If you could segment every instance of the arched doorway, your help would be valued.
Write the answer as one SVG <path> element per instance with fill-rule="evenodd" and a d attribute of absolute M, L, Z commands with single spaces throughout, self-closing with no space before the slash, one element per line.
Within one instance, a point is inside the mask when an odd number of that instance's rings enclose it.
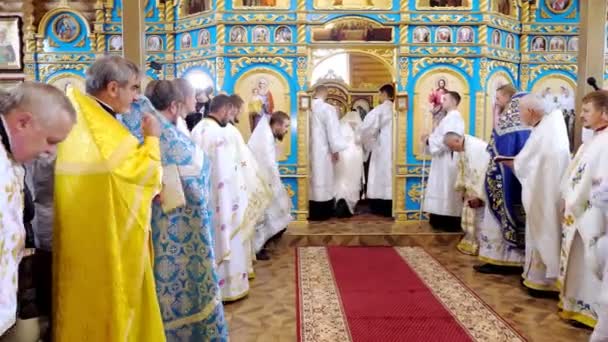
<path fill-rule="evenodd" d="M 308 75 L 310 94 L 313 95 L 315 88 L 322 84 L 329 88 L 328 103 L 337 107 L 341 117 L 350 111 L 359 110 L 364 118 L 364 114 L 379 105 L 378 91 L 380 87 L 386 84 L 395 84 L 396 76 L 396 68 L 392 59 L 395 54 L 390 53 L 391 58 L 380 57 L 374 52 L 362 48 L 358 49 L 316 49 L 312 51 L 313 61 Z M 403 189 L 396 189 L 394 167 L 392 167 L 393 197 L 393 214 L 398 191 L 403 191 Z M 395 163 L 395 125 L 393 120 L 393 166 Z M 367 211 L 363 200 L 363 212 Z"/>

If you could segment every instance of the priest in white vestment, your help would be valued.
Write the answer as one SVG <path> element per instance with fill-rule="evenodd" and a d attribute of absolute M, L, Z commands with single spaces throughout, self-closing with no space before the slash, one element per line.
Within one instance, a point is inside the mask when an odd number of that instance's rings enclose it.
<path fill-rule="evenodd" d="M 427 151 L 432 157 L 429 175 L 425 192 L 423 210 L 430 214 L 430 223 L 433 228 L 450 231 L 460 230 L 460 219 L 463 203 L 461 194 L 455 188 L 458 169 L 458 159 L 444 142 L 445 133 L 453 132 L 464 136 L 465 126 L 463 118 L 457 108 L 461 100 L 460 94 L 449 90 L 444 96 L 443 106 L 447 113 L 430 135 L 424 135 L 422 139 Z"/>
<path fill-rule="evenodd" d="M 232 106 L 230 113 L 229 126 L 227 126 L 231 139 L 237 148 L 237 153 L 234 157 L 238 172 L 240 188 L 247 197 L 247 208 L 245 209 L 241 229 L 252 232 L 250 240 L 250 250 L 255 256 L 257 260 L 268 260 L 269 256 L 265 253 L 255 253 L 255 229 L 256 225 L 263 217 L 272 200 L 272 191 L 268 183 L 264 180 L 258 163 L 250 148 L 247 146 L 241 133 L 236 126 L 243 111 L 244 101 L 239 95 L 235 94 L 229 96 Z M 249 272 L 250 277 L 254 277 L 253 267 Z"/>
<path fill-rule="evenodd" d="M 310 151 L 309 158 L 310 156 L 309 220 L 317 221 L 330 219 L 334 214 L 335 204 L 334 166 L 339 159 L 339 153 L 347 148 L 347 144 L 345 143 L 340 131 L 338 115 L 334 106 L 326 102 L 328 91 L 327 87 L 321 85 L 316 88 L 315 94 L 316 98 L 312 101 L 312 108 L 310 120 L 310 138 L 309 145 Z"/>
<path fill-rule="evenodd" d="M 532 93 L 522 98 L 520 102 L 520 110 L 522 123 L 531 128 L 531 133 L 523 148 L 512 161 L 506 159 L 503 163 L 511 167 L 522 186 L 522 199 L 526 216 L 525 249 L 525 260 L 523 276 L 524 284 L 532 296 L 543 296 L 544 292 L 556 293 L 557 289 L 555 285 L 559 272 L 559 261 L 561 238 L 561 218 L 559 189 L 561 180 L 570 160 L 570 152 L 568 132 L 560 109 L 554 109 L 550 111 L 546 107 L 542 98 Z"/>
<path fill-rule="evenodd" d="M 521 185 L 510 168 L 496 162 L 494 158 L 499 155 L 513 157 L 521 151 L 530 134 L 530 129 L 521 123 L 519 101 L 527 93 L 516 93 L 512 86 L 507 84 L 497 88 L 496 102 L 503 109 L 495 122 L 488 148 L 491 158 L 486 171 L 485 182 L 485 191 L 487 202 L 484 212 L 484 216 L 480 232 L 480 242 L 479 259 L 484 263 L 473 267 L 477 272 L 489 274 L 516 274 L 521 275 L 525 256 L 525 213 L 521 199 Z"/>
<path fill-rule="evenodd" d="M 608 91 L 596 91 L 588 94 L 582 99 L 582 106 L 581 113 L 585 127 L 595 132 L 591 140 L 580 147 L 570 164 L 562 181 L 561 192 L 564 208 L 560 268 L 558 283 L 560 287 L 560 316 L 564 319 L 577 322 L 590 327 L 595 326 L 598 316 L 598 305 L 601 281 L 597 271 L 598 256 L 595 246 L 599 238 L 605 234 L 605 216 L 601 209 L 590 204 L 592 186 L 596 181 L 595 176 L 608 169 Z"/>
<path fill-rule="evenodd" d="M 369 202 L 371 213 L 386 217 L 392 217 L 392 197 L 393 193 L 392 186 L 393 176 L 392 172 L 393 168 L 393 126 L 394 106 L 393 101 L 395 93 L 395 89 L 392 85 L 388 84 L 381 87 L 379 91 L 379 100 L 381 104 L 368 113 L 365 117 L 360 129 L 361 141 L 365 149 L 371 152 L 370 163 L 369 165 L 366 197 Z"/>
<path fill-rule="evenodd" d="M 281 111 L 277 111 L 270 116 L 263 115 L 256 126 L 248 142 L 248 146 L 251 150 L 259 166 L 260 176 L 272 191 L 273 201 L 265 211 L 263 217 L 256 225 L 256 229 L 254 239 L 254 251 L 262 257 L 268 255 L 264 248 L 268 241 L 281 234 L 292 220 L 291 211 L 291 200 L 281 180 L 278 167 L 277 154 L 277 141 L 282 142 L 290 127 L 290 117 L 285 113 Z"/>
<path fill-rule="evenodd" d="M 246 218 L 249 204 L 248 192 L 241 166 L 241 154 L 237 139 L 230 125 L 230 119 L 234 108 L 230 98 L 225 95 L 218 95 L 212 100 L 208 114 L 192 129 L 192 139 L 207 155 L 211 161 L 211 172 L 213 216 L 213 222 L 215 247 L 214 251 L 218 268 L 219 282 L 223 301 L 234 301 L 246 296 L 249 291 L 249 276 L 253 270 L 252 265 L 253 256 L 251 239 L 253 235 L 254 223 Z"/>
<path fill-rule="evenodd" d="M 56 145 L 66 138 L 75 122 L 76 114 L 73 107 L 63 92 L 52 86 L 40 83 L 24 82 L 7 92 L 0 90 L 0 252 L 0 337 L 16 323 L 17 309 L 18 272 L 20 260 L 24 257 L 25 246 L 24 207 L 26 205 L 24 195 L 24 183 L 25 171 L 22 165 L 43 155 L 49 155 L 55 153 Z M 39 335 L 39 331 L 23 331 L 19 324 L 6 335 L 9 341 L 24 333 L 28 335 Z M 35 324 L 34 329 L 39 329 Z"/>
<path fill-rule="evenodd" d="M 487 151 L 487 143 L 479 138 L 468 135 L 463 135 L 453 132 L 448 132 L 445 136 L 445 143 L 451 151 L 458 152 L 458 174 L 455 186 L 456 190 L 461 194 L 464 199 L 461 224 L 464 235 L 457 247 L 460 252 L 470 255 L 477 255 L 479 250 L 479 237 L 480 227 L 483 220 L 485 200 L 485 174 L 490 159 L 490 155 Z"/>
<path fill-rule="evenodd" d="M 351 111 L 343 116 L 340 120 L 340 129 L 343 136 L 348 147 L 344 151 L 340 152 L 340 157 L 335 166 L 335 172 L 336 214 L 337 217 L 349 217 L 355 214 L 355 208 L 361 196 L 361 191 L 364 180 L 364 155 L 360 137 L 360 127 L 362 123 L 361 117 L 359 111 Z"/>
<path fill-rule="evenodd" d="M 595 178 L 590 200 L 591 205 L 602 210 L 604 214 L 603 223 L 604 233 L 597 243 L 596 251 L 598 268 L 592 271 L 597 272 L 602 282 L 600 290 L 600 295 L 598 300 L 597 311 L 598 320 L 589 342 L 603 342 L 608 341 L 608 233 L 608 169 L 599 170 Z"/>

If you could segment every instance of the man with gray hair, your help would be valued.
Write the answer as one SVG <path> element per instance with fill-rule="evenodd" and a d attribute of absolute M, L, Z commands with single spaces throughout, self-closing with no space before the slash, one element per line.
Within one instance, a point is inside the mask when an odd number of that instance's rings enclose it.
<path fill-rule="evenodd" d="M 557 296 L 556 280 L 559 274 L 560 258 L 561 233 L 560 183 L 570 160 L 569 138 L 562 113 L 558 108 L 549 112 L 542 98 L 534 94 L 527 94 L 520 101 L 521 122 L 532 129 L 529 138 L 520 152 L 513 158 L 502 158 L 497 155 L 496 160 L 511 168 L 522 185 L 522 200 L 526 216 L 525 249 L 524 280 L 523 284 L 528 288 L 530 294 L 536 297 Z"/>
<path fill-rule="evenodd" d="M 488 144 L 484 141 L 476 137 L 455 132 L 448 132 L 444 137 L 444 144 L 453 152 L 458 152 L 459 156 L 458 161 L 458 171 L 455 186 L 456 191 L 460 192 L 464 199 L 464 203 L 462 211 L 461 227 L 464 233 L 464 235 L 457 248 L 461 253 L 472 255 L 478 255 L 479 249 L 479 237 L 484 216 L 484 207 L 487 201 L 485 194 L 485 175 L 490 159 L 490 155 L 487 149 Z"/>
<path fill-rule="evenodd" d="M 78 121 L 72 133 L 58 149 L 55 168 L 54 294 L 54 301 L 61 304 L 53 308 L 53 341 L 139 341 L 156 342 L 165 340 L 162 318 L 156 296 L 150 248 L 150 220 L 152 199 L 160 192 L 162 171 L 159 142 L 160 128 L 158 121 L 151 114 L 144 114 L 142 121 L 143 144 L 114 117 L 118 113 L 126 113 L 138 96 L 141 73 L 134 63 L 118 56 L 108 56 L 96 60 L 86 72 L 86 95 L 75 88 L 68 88 L 68 96 L 77 109 Z"/>
<path fill-rule="evenodd" d="M 0 90 L 0 206 L 1 210 L 0 219 L 0 335 L 4 334 L 16 321 L 17 303 L 17 278 L 18 267 L 25 250 L 24 206 L 31 208 L 33 204 L 24 200 L 24 169 L 22 164 L 35 159 L 42 155 L 49 155 L 55 152 L 56 145 L 66 138 L 75 122 L 76 114 L 70 102 L 61 91 L 52 86 L 39 83 L 25 82 L 5 93 Z"/>

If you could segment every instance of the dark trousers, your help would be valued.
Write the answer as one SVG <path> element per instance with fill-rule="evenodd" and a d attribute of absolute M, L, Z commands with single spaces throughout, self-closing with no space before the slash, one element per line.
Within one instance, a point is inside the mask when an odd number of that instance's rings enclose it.
<path fill-rule="evenodd" d="M 335 200 L 333 199 L 329 201 L 320 202 L 314 201 L 309 201 L 309 221 L 322 221 L 330 219 L 334 216 L 335 208 Z"/>
<path fill-rule="evenodd" d="M 385 217 L 392 217 L 392 200 L 374 199 L 369 199 L 369 207 L 372 214 Z"/>
<path fill-rule="evenodd" d="M 348 218 L 352 217 L 354 213 L 351 213 L 350 209 L 349 209 L 348 205 L 344 199 L 337 200 L 335 212 L 336 213 L 336 217 L 341 218 Z"/>
<path fill-rule="evenodd" d="M 446 216 L 433 214 L 429 214 L 429 224 L 435 229 L 451 232 L 456 232 L 461 231 L 461 217 Z"/>

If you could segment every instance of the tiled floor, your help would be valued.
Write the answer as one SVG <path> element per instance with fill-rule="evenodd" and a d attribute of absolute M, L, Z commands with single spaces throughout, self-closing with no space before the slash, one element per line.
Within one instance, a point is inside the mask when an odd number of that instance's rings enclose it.
<path fill-rule="evenodd" d="M 226 305 L 226 312 L 232 341 L 241 342 L 287 342 L 296 341 L 295 275 L 294 246 L 317 245 L 389 245 L 393 243 L 400 245 L 421 245 L 467 285 L 499 314 L 530 341 L 564 342 L 587 341 L 590 331 L 573 327 L 559 319 L 556 313 L 557 302 L 553 300 L 532 298 L 522 289 L 517 276 L 500 276 L 476 274 L 471 268 L 476 262 L 475 258 L 461 254 L 454 248 L 459 238 L 454 234 L 436 234 L 428 226 L 415 224 L 407 226 L 399 226 L 390 221 L 366 217 L 355 219 L 291 227 L 283 238 L 283 242 L 273 251 L 272 260 L 257 263 L 255 269 L 257 278 L 253 281 L 250 296 L 238 302 Z"/>

